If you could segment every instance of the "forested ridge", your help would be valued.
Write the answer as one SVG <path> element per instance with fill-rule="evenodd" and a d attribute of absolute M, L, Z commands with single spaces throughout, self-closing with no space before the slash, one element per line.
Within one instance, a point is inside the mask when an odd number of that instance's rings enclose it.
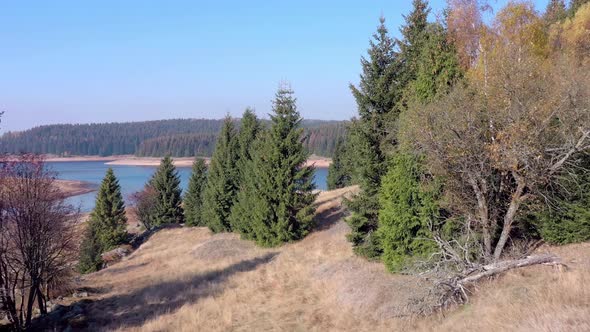
<path fill-rule="evenodd" d="M 223 119 L 171 119 L 164 120 L 116 123 L 68 124 L 45 125 L 18 132 L 8 132 L 0 137 L 0 152 L 12 154 L 25 152 L 29 153 L 52 154 L 63 156 L 78 155 L 99 155 L 104 156 L 134 154 L 140 156 L 163 156 L 169 154 L 174 157 L 205 156 L 211 156 L 215 148 L 215 141 L 223 122 Z M 336 141 L 344 136 L 347 122 L 340 121 L 306 120 L 301 124 L 305 130 L 304 135 L 304 144 L 311 153 L 323 156 L 331 156 L 335 148 Z M 235 121 L 238 126 L 240 121 Z M 267 121 L 262 121 L 266 125 Z"/>

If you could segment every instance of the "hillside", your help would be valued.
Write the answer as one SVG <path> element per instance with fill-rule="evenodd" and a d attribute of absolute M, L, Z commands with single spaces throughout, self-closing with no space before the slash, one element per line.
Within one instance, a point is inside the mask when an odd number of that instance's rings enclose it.
<path fill-rule="evenodd" d="M 65 156 L 80 155 L 96 155 L 105 156 L 134 154 L 138 156 L 160 157 L 169 153 L 174 157 L 211 156 L 214 149 L 217 134 L 220 130 L 223 120 L 199 119 L 172 119 L 166 120 L 119 123 L 61 124 L 40 126 L 19 132 L 8 132 L 0 137 L 0 152 L 12 154 L 24 152 Z M 346 121 L 305 120 L 302 124 L 305 130 L 306 139 L 305 144 L 310 153 L 323 156 L 332 156 L 336 143 L 345 133 Z"/>
<path fill-rule="evenodd" d="M 412 314 L 421 308 L 420 299 L 425 296 L 428 284 L 415 277 L 388 274 L 381 263 L 372 263 L 354 255 L 345 235 L 350 230 L 342 220 L 344 212 L 341 206 L 341 198 L 355 189 L 346 188 L 321 194 L 318 199 L 317 230 L 301 241 L 273 249 L 261 249 L 231 233 L 212 235 L 206 228 L 169 228 L 156 233 L 136 251 L 121 262 L 99 272 L 82 277 L 76 286 L 88 290 L 88 299 L 83 299 L 89 330 L 152 331 L 309 331 L 343 331 L 428 330 L 460 331 L 469 330 L 492 331 L 586 331 L 590 329 L 590 243 L 557 248 L 544 248 L 560 255 L 568 266 L 568 271 L 558 271 L 552 267 L 540 266 L 513 271 L 496 280 L 481 284 L 471 303 L 442 317 L 417 318 Z"/>

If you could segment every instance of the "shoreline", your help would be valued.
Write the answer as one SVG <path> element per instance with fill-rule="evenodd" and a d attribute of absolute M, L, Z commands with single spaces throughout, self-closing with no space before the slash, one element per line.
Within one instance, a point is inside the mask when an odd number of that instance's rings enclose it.
<path fill-rule="evenodd" d="M 77 196 L 97 191 L 98 187 L 96 184 L 84 181 L 77 180 L 73 180 L 55 179 L 54 184 L 59 190 L 63 192 L 66 198 Z"/>
<path fill-rule="evenodd" d="M 119 156 L 110 156 L 106 157 L 98 156 L 77 156 L 65 157 L 47 156 L 45 160 L 47 162 L 105 162 L 106 165 L 127 166 L 139 166 L 156 167 L 160 164 L 161 158 L 159 157 L 138 157 L 131 155 L 121 155 Z M 306 162 L 306 166 L 315 165 L 316 168 L 328 168 L 332 161 L 331 158 L 329 158 L 312 155 Z M 174 165 L 180 168 L 191 167 L 196 157 L 179 157 L 177 158 L 173 158 Z M 211 157 L 203 157 L 207 164 L 210 162 Z"/>

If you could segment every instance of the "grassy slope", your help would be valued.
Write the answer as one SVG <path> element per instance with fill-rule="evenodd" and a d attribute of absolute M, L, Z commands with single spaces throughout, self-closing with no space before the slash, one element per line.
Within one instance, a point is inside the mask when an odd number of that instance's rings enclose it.
<path fill-rule="evenodd" d="M 501 278 L 481 285 L 472 303 L 443 317 L 430 317 L 426 319 L 409 318 L 411 300 L 422 295 L 425 289 L 416 278 L 388 274 L 380 263 L 367 262 L 354 256 L 345 238 L 348 228 L 342 221 L 341 197 L 352 189 L 322 193 L 318 199 L 318 215 L 319 229 L 303 240 L 274 249 L 261 249 L 233 234 L 212 234 L 204 228 L 179 228 L 160 231 L 124 261 L 82 279 L 82 285 L 97 290 L 91 296 L 95 301 L 89 308 L 91 327 L 96 330 L 197 331 L 227 330 L 248 331 L 281 330 L 292 331 L 325 330 L 352 331 L 399 330 L 518 330 L 555 331 L 590 330 L 590 243 L 550 249 L 561 255 L 570 267 L 569 271 L 562 272 L 543 266 L 528 268 L 512 272 Z"/>

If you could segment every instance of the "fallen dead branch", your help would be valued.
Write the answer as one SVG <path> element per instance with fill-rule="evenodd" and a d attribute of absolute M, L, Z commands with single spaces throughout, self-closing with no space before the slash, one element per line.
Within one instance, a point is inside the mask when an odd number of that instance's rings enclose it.
<path fill-rule="evenodd" d="M 477 282 L 485 278 L 490 278 L 513 269 L 540 264 L 558 266 L 567 268 L 556 255 L 548 254 L 542 254 L 540 255 L 531 255 L 520 259 L 506 260 L 492 263 L 473 268 L 465 272 L 446 279 L 437 283 L 438 304 L 437 307 L 441 309 L 447 308 L 451 305 L 458 305 L 466 303 L 469 301 L 470 288 Z"/>
<path fill-rule="evenodd" d="M 540 264 L 559 265 L 563 265 L 560 261 L 558 257 L 550 254 L 545 254 L 541 255 L 533 255 L 521 259 L 507 260 L 485 265 L 480 268 L 478 273 L 473 273 L 459 280 L 458 283 L 465 285 L 475 282 L 483 278 L 492 276 L 517 268 Z"/>

